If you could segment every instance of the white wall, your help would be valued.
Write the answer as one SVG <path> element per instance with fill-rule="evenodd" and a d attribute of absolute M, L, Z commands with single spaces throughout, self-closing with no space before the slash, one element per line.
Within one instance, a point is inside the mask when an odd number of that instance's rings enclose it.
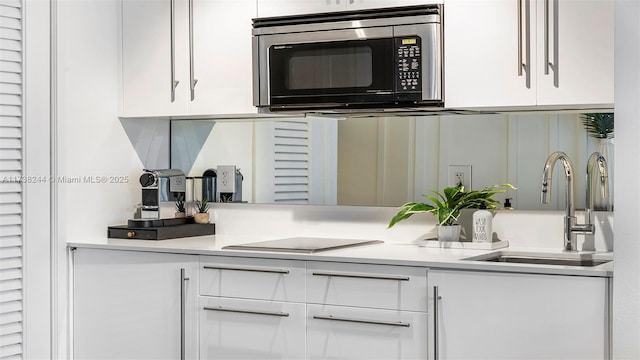
<path fill-rule="evenodd" d="M 613 298 L 613 343 L 614 359 L 640 359 L 640 244 L 638 222 L 640 218 L 640 163 L 638 159 L 640 152 L 640 2 L 629 0 L 616 0 L 615 19 L 615 96 L 616 131 L 616 152 L 615 201 L 617 217 L 615 225 L 614 281 Z"/>
<path fill-rule="evenodd" d="M 107 226 L 122 224 L 133 215 L 134 207 L 140 197 L 138 181 L 142 165 L 117 117 L 119 73 L 119 0 L 58 0 L 55 4 L 57 8 L 55 13 L 57 34 L 55 46 L 56 55 L 56 110 L 57 128 L 52 130 L 57 140 L 57 151 L 51 155 L 56 161 L 56 180 L 57 206 L 54 213 L 57 218 L 56 251 L 57 271 L 54 275 L 57 294 L 54 305 L 57 309 L 56 342 L 57 353 L 52 358 L 68 358 L 67 320 L 67 289 L 66 245 L 67 241 L 106 236 Z M 119 183 L 110 181 L 116 176 L 128 178 L 129 182 Z"/>
<path fill-rule="evenodd" d="M 57 49 L 58 58 L 57 89 L 58 178 L 68 179 L 68 183 L 58 182 L 58 200 L 59 238 L 64 241 L 96 236 L 105 236 L 107 226 L 122 224 L 133 215 L 135 204 L 139 202 L 140 194 L 138 181 L 143 165 L 134 150 L 117 116 L 118 103 L 119 55 L 119 0 L 84 1 L 80 0 L 59 0 L 57 15 L 58 32 Z M 128 182 L 118 183 L 114 177 L 124 177 Z"/>

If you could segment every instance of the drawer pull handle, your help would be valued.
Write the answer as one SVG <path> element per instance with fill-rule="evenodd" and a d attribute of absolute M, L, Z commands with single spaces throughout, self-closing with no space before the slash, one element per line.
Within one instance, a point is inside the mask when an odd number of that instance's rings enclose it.
<path fill-rule="evenodd" d="M 314 319 L 339 321 L 359 323 L 381 325 L 391 326 L 406 327 L 410 327 L 410 323 L 399 321 L 383 321 L 362 319 L 350 318 L 338 317 L 331 315 L 314 315 L 313 317 Z"/>
<path fill-rule="evenodd" d="M 283 269 L 272 269 L 268 268 L 250 267 L 241 267 L 219 266 L 214 266 L 207 265 L 203 266 L 204 269 L 223 270 L 239 271 L 258 272 L 270 273 L 285 274 L 289 274 L 289 270 Z"/>
<path fill-rule="evenodd" d="M 289 313 L 281 312 L 275 312 L 261 311 L 241 309 L 231 308 L 225 308 L 220 306 L 218 307 L 204 307 L 203 310 L 214 311 L 230 312 L 237 313 L 251 314 L 260 315 L 274 316 L 285 317 L 289 317 Z"/>
<path fill-rule="evenodd" d="M 315 276 L 320 276 L 341 277 L 354 278 L 369 279 L 386 280 L 405 281 L 409 281 L 410 278 L 406 276 L 389 276 L 375 275 L 371 275 L 352 273 L 345 273 L 323 272 L 313 272 L 312 275 Z"/>

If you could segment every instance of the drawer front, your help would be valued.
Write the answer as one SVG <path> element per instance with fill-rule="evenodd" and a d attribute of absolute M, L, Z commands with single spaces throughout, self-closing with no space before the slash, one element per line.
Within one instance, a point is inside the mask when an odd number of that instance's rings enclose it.
<path fill-rule="evenodd" d="M 427 359 L 427 342 L 428 321 L 426 313 L 389 310 L 355 308 L 324 305 L 307 305 L 307 359 Z"/>
<path fill-rule="evenodd" d="M 305 359 L 305 305 L 296 303 L 274 302 L 239 299 L 216 298 L 200 296 L 199 301 L 199 335 L 200 359 Z"/>
<path fill-rule="evenodd" d="M 318 262 L 307 262 L 307 303 L 338 305 L 399 310 L 420 311 L 427 312 L 427 268 L 378 265 Z"/>
<path fill-rule="evenodd" d="M 220 296 L 238 298 L 245 298 L 280 301 L 305 302 L 305 263 L 301 261 L 267 259 L 232 257 L 201 256 L 200 261 L 200 294 L 208 296 Z"/>

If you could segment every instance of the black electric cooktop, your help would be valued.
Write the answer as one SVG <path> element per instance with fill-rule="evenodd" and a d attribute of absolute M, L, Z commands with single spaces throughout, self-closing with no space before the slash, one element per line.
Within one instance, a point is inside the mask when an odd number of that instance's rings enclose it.
<path fill-rule="evenodd" d="M 327 238 L 299 237 L 293 238 L 289 238 L 240 244 L 226 246 L 222 249 L 261 251 L 284 252 L 307 253 L 313 253 L 323 251 L 333 250 L 357 246 L 384 243 L 380 240 L 343 239 Z"/>

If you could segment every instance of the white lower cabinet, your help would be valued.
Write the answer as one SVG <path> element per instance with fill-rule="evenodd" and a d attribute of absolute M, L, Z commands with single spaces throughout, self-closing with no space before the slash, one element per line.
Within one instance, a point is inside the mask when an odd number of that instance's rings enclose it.
<path fill-rule="evenodd" d="M 253 300 L 206 297 L 200 297 L 199 306 L 199 325 L 200 359 L 304 359 L 305 353 L 305 304 Z"/>
<path fill-rule="evenodd" d="M 351 307 L 307 304 L 307 359 L 427 359 L 427 334 L 428 322 L 427 313 L 404 311 L 358 308 Z"/>
<path fill-rule="evenodd" d="M 72 329 L 74 358 L 81 359 L 399 359 L 610 359 L 610 287 L 609 278 L 432 269 L 421 267 L 214 256 L 199 256 L 82 248 L 73 251 L 73 318 Z"/>
<path fill-rule="evenodd" d="M 430 334 L 430 359 L 609 359 L 609 287 L 607 278 L 462 271 L 430 270 L 428 274 L 431 291 L 429 302 L 431 308 L 430 323 L 438 323 Z M 440 297 L 434 305 L 435 292 Z"/>
<path fill-rule="evenodd" d="M 180 359 L 183 351 L 186 359 L 197 359 L 197 287 L 198 283 L 197 260 L 196 256 L 130 251 L 75 249 L 73 256 L 73 321 L 72 326 L 74 359 Z"/>

